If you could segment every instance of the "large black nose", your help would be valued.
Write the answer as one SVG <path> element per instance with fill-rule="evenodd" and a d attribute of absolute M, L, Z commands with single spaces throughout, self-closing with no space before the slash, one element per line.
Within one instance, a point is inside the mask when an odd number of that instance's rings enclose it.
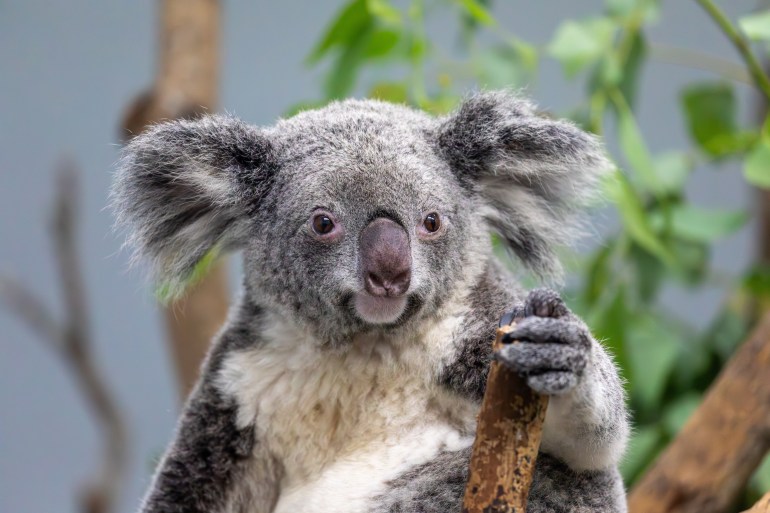
<path fill-rule="evenodd" d="M 361 234 L 360 242 L 361 256 L 361 267 L 365 289 L 372 295 L 382 297 L 386 296 L 393 297 L 403 295 L 409 287 L 411 275 L 411 256 L 408 233 L 399 224 L 387 218 L 377 218 L 364 228 Z"/>

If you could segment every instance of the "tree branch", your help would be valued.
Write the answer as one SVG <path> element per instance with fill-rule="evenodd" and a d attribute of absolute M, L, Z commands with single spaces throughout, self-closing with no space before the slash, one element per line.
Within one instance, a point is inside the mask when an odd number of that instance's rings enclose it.
<path fill-rule="evenodd" d="M 722 513 L 733 505 L 754 471 L 770 448 L 770 329 L 770 311 L 763 319 L 724 368 L 699 407 L 675 439 L 636 485 L 629 497 L 629 513 Z"/>
<path fill-rule="evenodd" d="M 137 135 L 149 124 L 177 118 L 194 117 L 216 106 L 218 84 L 220 17 L 220 4 L 218 0 L 161 0 L 161 6 L 159 71 L 152 89 L 140 95 L 129 108 L 122 122 L 123 136 Z M 176 372 L 179 398 L 183 402 L 197 380 L 200 366 L 212 339 L 225 321 L 229 304 L 226 261 L 221 257 L 200 281 L 188 289 L 184 296 L 164 307 L 169 347 Z"/>
<path fill-rule="evenodd" d="M 770 80 L 764 72 L 761 65 L 756 57 L 752 52 L 748 41 L 730 21 L 721 9 L 711 0 L 696 0 L 712 18 L 734 45 L 745 62 L 748 68 L 755 85 L 764 95 L 770 101 Z"/>
<path fill-rule="evenodd" d="M 82 393 L 95 416 L 104 435 L 103 461 L 100 470 L 81 496 L 81 508 L 84 513 L 108 513 L 113 511 L 123 482 L 127 458 L 127 440 L 124 421 L 118 407 L 92 357 L 87 302 L 79 257 L 76 246 L 76 207 L 78 203 L 78 191 L 77 172 L 73 164 L 67 161 L 62 163 L 57 173 L 57 194 L 52 215 L 51 234 L 54 244 L 57 267 L 65 309 L 66 320 L 63 324 L 56 321 L 42 302 L 26 288 L 7 277 L 0 279 L 0 296 L 9 308 L 20 317 L 61 355 L 72 372 Z"/>

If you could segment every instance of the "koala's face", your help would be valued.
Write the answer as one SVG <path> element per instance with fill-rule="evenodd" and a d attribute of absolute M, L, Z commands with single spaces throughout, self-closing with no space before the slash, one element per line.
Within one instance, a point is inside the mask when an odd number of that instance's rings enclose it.
<path fill-rule="evenodd" d="M 571 234 L 574 208 L 608 166 L 596 141 L 570 124 L 537 117 L 530 104 L 504 92 L 480 94 L 467 100 L 455 114 L 439 120 L 405 107 L 370 101 L 348 101 L 300 114 L 269 129 L 257 129 L 232 118 L 212 116 L 196 121 L 180 121 L 157 126 L 138 137 L 127 146 L 117 178 L 113 195 L 119 221 L 130 228 L 130 241 L 154 261 L 157 274 L 167 283 L 182 283 L 198 261 L 212 249 L 244 248 L 247 292 L 255 302 L 280 312 L 315 330 L 323 341 L 338 341 L 364 330 L 391 330 L 439 313 L 444 304 L 468 291 L 470 279 L 490 255 L 489 231 L 494 230 L 521 259 L 541 274 L 558 268 L 551 246 Z"/>
<path fill-rule="evenodd" d="M 399 326 L 435 312 L 453 292 L 472 254 L 477 259 L 486 258 L 488 232 L 468 190 L 463 189 L 453 172 L 424 134 L 434 121 L 409 111 L 388 107 L 385 112 L 367 109 L 368 104 L 348 105 L 342 111 L 340 106 L 304 114 L 280 124 L 272 134 L 280 170 L 263 205 L 271 221 L 254 223 L 256 236 L 246 248 L 246 270 L 255 294 L 268 294 L 271 303 L 278 303 L 295 315 L 330 333 Z"/>

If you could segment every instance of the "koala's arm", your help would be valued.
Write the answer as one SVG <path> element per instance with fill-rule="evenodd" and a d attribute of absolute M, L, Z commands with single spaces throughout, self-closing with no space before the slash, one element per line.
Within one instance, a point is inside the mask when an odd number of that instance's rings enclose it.
<path fill-rule="evenodd" d="M 202 378 L 187 403 L 174 438 L 159 466 L 141 509 L 141 513 L 220 513 L 240 511 L 246 505 L 257 513 L 271 511 L 277 497 L 280 474 L 279 466 L 262 450 L 255 436 L 253 425 L 238 426 L 236 403 L 219 392 L 216 379 L 219 368 L 220 354 L 225 351 L 220 340 L 204 369 Z"/>
<path fill-rule="evenodd" d="M 494 356 L 524 376 L 531 387 L 550 396 L 544 428 L 541 450 L 561 460 L 574 470 L 597 470 L 615 466 L 622 455 L 629 433 L 623 388 L 615 365 L 600 343 L 593 338 L 584 323 L 568 311 L 556 294 L 542 289 L 534 291 L 526 298 L 506 297 L 491 277 L 470 296 L 472 304 L 464 324 L 454 335 L 454 353 L 441 370 L 440 379 L 443 384 L 458 393 L 478 401 L 483 397 L 490 361 Z M 500 353 L 493 355 L 490 347 L 502 311 L 513 309 L 504 306 L 507 299 L 519 317 L 515 334 L 523 342 L 509 345 Z M 558 301 L 559 315 L 542 311 L 541 303 Z"/>

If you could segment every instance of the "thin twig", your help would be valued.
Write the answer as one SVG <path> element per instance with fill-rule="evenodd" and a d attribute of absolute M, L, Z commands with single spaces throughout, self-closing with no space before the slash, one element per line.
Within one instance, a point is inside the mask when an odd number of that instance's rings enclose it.
<path fill-rule="evenodd" d="M 27 288 L 9 276 L 0 275 L 0 298 L 7 308 L 27 323 L 30 329 L 38 334 L 42 340 L 50 344 L 53 349 L 58 352 L 62 350 L 63 328 L 54 318 L 46 306 Z"/>
<path fill-rule="evenodd" d="M 764 95 L 770 101 L 770 80 L 764 72 L 761 65 L 756 57 L 751 50 L 750 45 L 748 41 L 731 22 L 721 9 L 711 0 L 696 0 L 712 18 L 731 41 L 742 57 L 748 68 L 755 85 Z"/>
<path fill-rule="evenodd" d="M 63 357 L 72 371 L 83 395 L 91 408 L 104 434 L 105 443 L 102 466 L 82 498 L 81 508 L 84 513 L 108 513 L 115 510 L 115 505 L 124 477 L 127 458 L 127 440 L 124 421 L 116 402 L 98 369 L 92 355 L 88 313 L 80 262 L 76 246 L 76 207 L 78 203 L 78 173 L 72 162 L 63 162 L 57 174 L 57 195 L 51 223 L 51 233 L 55 249 L 55 254 L 65 307 L 66 320 L 63 324 L 56 321 L 42 302 L 34 294 L 10 278 L 0 276 L 0 298 Z"/>

